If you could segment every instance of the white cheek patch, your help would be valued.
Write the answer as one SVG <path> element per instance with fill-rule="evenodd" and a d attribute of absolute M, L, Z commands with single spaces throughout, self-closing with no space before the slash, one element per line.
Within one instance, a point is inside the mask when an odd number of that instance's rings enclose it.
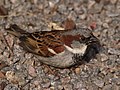
<path fill-rule="evenodd" d="M 66 45 L 64 45 L 68 51 L 69 51 L 75 54 L 77 53 L 83 55 L 85 52 L 87 48 L 87 45 L 83 44 L 82 47 L 77 48 L 79 47 L 76 48 L 72 48 Z"/>

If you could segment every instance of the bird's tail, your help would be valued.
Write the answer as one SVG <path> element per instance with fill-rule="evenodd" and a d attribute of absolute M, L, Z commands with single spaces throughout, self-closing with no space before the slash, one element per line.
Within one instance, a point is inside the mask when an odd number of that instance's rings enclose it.
<path fill-rule="evenodd" d="M 11 34 L 17 37 L 20 37 L 22 35 L 20 34 L 25 34 L 27 32 L 25 31 L 15 24 L 12 24 L 12 26 L 11 24 L 9 28 L 6 28 L 6 31 Z"/>

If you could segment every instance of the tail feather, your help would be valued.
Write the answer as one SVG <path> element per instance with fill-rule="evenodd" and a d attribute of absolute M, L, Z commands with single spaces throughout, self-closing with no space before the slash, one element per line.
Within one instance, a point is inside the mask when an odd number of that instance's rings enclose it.
<path fill-rule="evenodd" d="M 27 32 L 23 30 L 21 28 L 15 24 L 11 24 L 13 25 L 10 25 L 10 28 L 6 28 L 6 31 L 11 34 L 17 37 L 20 37 L 22 35 L 20 34 L 25 34 Z"/>

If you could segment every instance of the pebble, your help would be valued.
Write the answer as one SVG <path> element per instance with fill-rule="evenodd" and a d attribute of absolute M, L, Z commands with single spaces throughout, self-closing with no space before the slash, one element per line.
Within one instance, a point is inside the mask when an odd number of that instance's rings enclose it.
<path fill-rule="evenodd" d="M 103 23 L 103 27 L 105 28 L 109 28 L 109 27 L 108 23 Z"/>
<path fill-rule="evenodd" d="M 3 54 L 5 57 L 9 57 L 10 53 L 6 51 L 4 51 Z"/>
<path fill-rule="evenodd" d="M 109 48 L 108 51 L 109 54 L 118 55 L 120 55 L 120 51 L 118 50 L 113 49 L 115 48 Z"/>
<path fill-rule="evenodd" d="M 9 84 L 3 89 L 6 90 L 21 90 L 15 85 Z"/>
<path fill-rule="evenodd" d="M 110 17 L 115 17 L 119 16 L 119 13 L 108 13 L 107 16 Z"/>
<path fill-rule="evenodd" d="M 101 88 L 105 85 L 104 84 L 103 80 L 98 80 L 98 79 L 94 81 L 94 84 Z"/>
<path fill-rule="evenodd" d="M 86 14 L 81 14 L 83 15 L 79 15 L 79 18 L 83 20 L 85 20 L 86 16 L 87 18 Z"/>
<path fill-rule="evenodd" d="M 77 82 L 76 87 L 74 88 L 79 88 L 80 89 L 84 87 L 82 86 L 84 86 L 82 82 Z"/>
<path fill-rule="evenodd" d="M 80 70 L 81 72 L 80 68 L 76 68 L 75 71 L 76 74 L 80 74 Z"/>
<path fill-rule="evenodd" d="M 101 58 L 101 61 L 105 61 L 108 60 L 108 56 L 104 54 L 100 54 Z"/>
<path fill-rule="evenodd" d="M 89 1 L 88 5 L 88 9 L 91 9 L 92 7 L 95 3 L 95 1 Z"/>
<path fill-rule="evenodd" d="M 67 9 L 65 5 L 63 4 L 62 4 L 58 6 L 58 10 L 62 13 L 66 12 Z"/>
<path fill-rule="evenodd" d="M 31 59 L 33 55 L 34 54 L 28 53 L 26 53 L 25 56 L 26 59 Z"/>
<path fill-rule="evenodd" d="M 29 75 L 31 75 L 33 77 L 37 76 L 35 68 L 33 66 L 29 65 L 28 70 Z"/>
<path fill-rule="evenodd" d="M 15 84 L 24 85 L 25 84 L 25 80 L 22 74 L 21 72 L 21 74 L 16 72 L 11 71 L 7 71 L 6 73 L 6 77 L 8 81 Z"/>
<path fill-rule="evenodd" d="M 45 83 L 43 83 L 42 86 L 43 88 L 47 88 L 52 84 L 49 82 Z"/>
<path fill-rule="evenodd" d="M 112 85 L 110 84 L 105 86 L 104 86 L 102 90 L 113 90 L 112 87 Z"/>
<path fill-rule="evenodd" d="M 17 0 L 10 0 L 13 4 L 16 3 Z"/>
<path fill-rule="evenodd" d="M 64 90 L 73 90 L 73 86 L 71 84 L 68 84 L 64 85 Z"/>
<path fill-rule="evenodd" d="M 113 4 L 116 4 L 118 0 L 111 0 L 109 1 Z"/>

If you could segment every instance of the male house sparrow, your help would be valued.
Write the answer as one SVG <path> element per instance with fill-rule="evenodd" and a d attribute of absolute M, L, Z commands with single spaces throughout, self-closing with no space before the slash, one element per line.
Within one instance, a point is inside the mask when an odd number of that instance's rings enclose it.
<path fill-rule="evenodd" d="M 20 42 L 20 46 L 24 48 L 23 49 L 29 52 L 34 54 L 42 63 L 52 66 L 60 68 L 65 68 L 73 66 L 77 64 L 81 64 L 84 62 L 89 62 L 90 60 L 90 59 L 94 58 L 97 53 L 99 52 L 100 46 L 99 40 L 94 36 L 90 30 L 86 28 L 82 28 L 76 27 L 75 29 L 71 30 L 65 30 L 59 31 L 61 30 L 44 31 L 31 33 L 27 32 L 20 28 L 15 24 L 9 26 L 11 27 L 6 29 L 7 31 L 8 32 L 19 38 Z"/>

